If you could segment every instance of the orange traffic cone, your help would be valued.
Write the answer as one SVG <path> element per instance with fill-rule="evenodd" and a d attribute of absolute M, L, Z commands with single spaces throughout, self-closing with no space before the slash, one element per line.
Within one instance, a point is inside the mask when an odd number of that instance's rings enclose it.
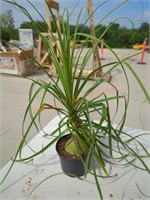
<path fill-rule="evenodd" d="M 140 64 L 145 64 L 147 63 L 143 62 L 144 60 L 144 56 L 146 48 L 147 40 L 148 39 L 145 39 L 143 44 L 142 51 L 141 55 L 140 62 L 137 63 Z"/>

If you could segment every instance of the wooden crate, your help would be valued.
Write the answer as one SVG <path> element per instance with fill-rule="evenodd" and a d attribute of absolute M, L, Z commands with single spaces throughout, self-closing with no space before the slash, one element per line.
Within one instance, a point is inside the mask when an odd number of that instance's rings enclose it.
<path fill-rule="evenodd" d="M 20 51 L 22 50 L 17 51 L 1 52 L 0 53 L 0 73 L 5 73 L 14 74 L 18 75 L 23 76 L 31 75 L 33 73 L 34 67 L 34 63 L 31 57 L 29 56 L 33 56 L 33 49 L 26 49 L 28 50 Z"/>

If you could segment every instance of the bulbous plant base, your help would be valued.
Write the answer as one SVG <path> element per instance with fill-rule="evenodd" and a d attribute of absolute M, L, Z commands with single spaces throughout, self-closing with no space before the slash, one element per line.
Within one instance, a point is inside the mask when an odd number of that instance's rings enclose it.
<path fill-rule="evenodd" d="M 80 158 L 81 157 L 77 157 L 73 155 L 67 154 L 67 152 L 65 150 L 65 145 L 68 140 L 72 137 L 71 134 L 68 134 L 66 135 L 61 138 L 60 138 L 56 144 L 56 150 L 59 156 L 62 170 L 66 175 L 73 177 L 79 176 L 83 176 L 84 174 L 84 167 L 83 163 Z M 86 158 L 86 156 L 83 156 L 84 161 Z"/>

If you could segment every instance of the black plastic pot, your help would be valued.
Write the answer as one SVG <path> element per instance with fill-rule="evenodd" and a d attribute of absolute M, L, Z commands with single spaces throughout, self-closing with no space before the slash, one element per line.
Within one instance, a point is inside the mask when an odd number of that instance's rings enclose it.
<path fill-rule="evenodd" d="M 72 177 L 79 176 L 83 176 L 84 174 L 84 166 L 80 158 L 72 158 L 61 155 L 59 148 L 59 146 L 62 142 L 63 141 L 67 142 L 67 141 L 71 136 L 71 134 L 67 134 L 69 135 L 66 135 L 59 139 L 57 143 L 56 144 L 56 150 L 59 156 L 62 170 L 64 173 Z"/>

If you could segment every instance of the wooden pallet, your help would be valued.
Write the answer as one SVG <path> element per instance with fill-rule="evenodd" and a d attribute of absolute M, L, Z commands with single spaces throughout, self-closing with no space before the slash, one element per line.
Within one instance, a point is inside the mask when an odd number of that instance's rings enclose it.
<path fill-rule="evenodd" d="M 57 42 L 58 35 L 56 33 L 52 33 L 51 20 L 50 22 L 51 16 L 49 11 L 49 7 L 57 12 L 56 13 L 56 22 L 58 29 L 58 30 L 61 34 L 60 29 L 60 22 L 59 7 L 59 3 L 53 0 L 46 0 L 46 13 L 47 23 L 49 28 L 47 33 L 41 33 L 45 38 L 49 39 L 50 45 L 55 49 L 56 44 L 55 46 L 53 39 L 55 37 L 57 43 L 57 47 L 59 48 L 60 55 L 61 54 L 59 40 Z M 45 48 L 44 50 L 44 45 L 41 37 L 39 37 L 39 39 L 37 41 L 37 59 L 40 64 L 44 66 L 47 65 L 53 65 L 52 61 L 49 56 L 49 55 Z M 56 54 L 58 54 L 57 51 L 56 49 Z M 49 6 L 48 8 L 48 4 Z"/>

